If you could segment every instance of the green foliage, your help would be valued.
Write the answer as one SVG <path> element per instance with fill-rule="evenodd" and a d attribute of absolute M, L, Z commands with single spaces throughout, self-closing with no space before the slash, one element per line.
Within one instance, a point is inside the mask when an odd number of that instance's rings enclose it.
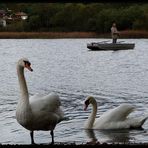
<path fill-rule="evenodd" d="M 4 30 L 15 31 L 94 31 L 100 33 L 105 33 L 109 32 L 113 21 L 116 21 L 118 29 L 119 30 L 133 29 L 137 29 L 148 30 L 148 22 L 147 24 L 148 16 L 148 4 L 120 3 L 15 3 L 10 3 L 6 4 L 0 4 L 1 9 L 6 7 L 14 11 L 12 12 L 21 11 L 26 12 L 29 16 L 27 21 L 15 22 L 7 25 L 7 26 Z"/>

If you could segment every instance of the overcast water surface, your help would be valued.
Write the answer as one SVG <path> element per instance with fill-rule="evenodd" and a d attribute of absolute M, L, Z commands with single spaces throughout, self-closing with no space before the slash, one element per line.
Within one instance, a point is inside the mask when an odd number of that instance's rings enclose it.
<path fill-rule="evenodd" d="M 119 130 L 103 131 L 99 130 L 89 131 L 84 130 L 84 123 L 91 111 L 91 107 L 86 111 L 83 110 L 83 103 L 86 97 L 90 95 L 94 96 L 96 98 L 98 105 L 97 117 L 108 110 L 121 104 L 122 103 L 129 103 L 136 107 L 137 110 L 132 113 L 131 116 L 140 116 L 148 114 L 148 39 L 120 39 L 120 41 L 131 42 L 135 43 L 135 50 L 105 51 L 89 51 L 85 45 L 90 42 L 109 40 L 111 39 L 1 39 L 0 42 L 0 134 L 0 143 L 5 144 L 30 144 L 30 136 L 28 131 L 18 124 L 15 118 L 15 112 L 17 103 L 20 95 L 16 69 L 16 62 L 22 57 L 27 57 L 32 64 L 33 72 L 25 70 L 25 74 L 30 95 L 37 94 L 35 93 L 47 94 L 51 92 L 55 92 L 60 96 L 65 114 L 69 119 L 68 121 L 64 121 L 57 125 L 55 129 L 55 142 L 68 142 L 85 143 L 96 138 L 101 143 L 105 142 L 110 143 L 148 143 L 148 121 L 145 122 L 143 126 L 143 130 Z M 35 133 L 35 143 L 47 143 L 51 142 L 50 131 L 39 131 Z"/>

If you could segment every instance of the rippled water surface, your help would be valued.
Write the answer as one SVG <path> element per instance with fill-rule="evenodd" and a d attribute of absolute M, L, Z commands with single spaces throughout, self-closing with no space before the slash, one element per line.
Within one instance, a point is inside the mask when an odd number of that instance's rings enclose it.
<path fill-rule="evenodd" d="M 88 95 L 91 95 L 95 97 L 98 103 L 98 107 L 97 118 L 104 112 L 113 107 L 115 107 L 123 103 L 130 103 L 138 109 L 132 113 L 131 116 L 140 116 L 148 114 L 148 39 L 126 39 L 122 41 L 135 43 L 135 50 L 105 51 L 89 51 L 86 46 L 87 43 L 94 41 L 102 41 L 106 39 L 16 39 L 1 39 L 0 42 L 0 132 L 1 130 L 0 139 L 0 143 L 5 144 L 30 144 L 30 139 L 29 132 L 18 124 L 15 118 L 15 112 L 17 103 L 20 95 L 18 81 L 16 71 L 16 63 L 19 58 L 26 57 L 31 61 L 34 72 L 25 71 L 26 78 L 30 95 L 37 94 L 35 93 L 47 94 L 50 92 L 57 92 L 61 98 L 65 115 L 69 117 L 70 120 L 62 122 L 56 126 L 55 133 L 55 142 L 69 142 L 84 143 L 96 138 L 98 141 L 110 143 L 114 142 L 127 143 L 131 142 L 134 143 L 148 143 L 148 121 L 145 122 L 143 126 L 143 130 L 122 130 L 100 131 L 102 130 L 86 131 L 83 129 L 83 125 L 91 111 L 91 107 L 89 107 L 87 111 L 83 111 L 83 102 Z M 51 141 L 51 137 L 49 132 L 37 131 L 39 132 L 35 132 L 35 142 L 40 143 L 47 143 Z"/>

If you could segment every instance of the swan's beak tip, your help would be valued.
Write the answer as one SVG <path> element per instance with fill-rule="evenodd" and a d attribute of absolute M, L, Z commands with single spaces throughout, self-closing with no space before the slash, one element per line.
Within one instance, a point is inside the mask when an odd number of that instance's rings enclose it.
<path fill-rule="evenodd" d="M 33 69 L 31 67 L 27 69 L 30 71 L 33 72 Z"/>
<path fill-rule="evenodd" d="M 33 70 L 31 67 L 31 66 L 26 65 L 25 68 L 26 68 L 30 71 L 32 72 Z"/>

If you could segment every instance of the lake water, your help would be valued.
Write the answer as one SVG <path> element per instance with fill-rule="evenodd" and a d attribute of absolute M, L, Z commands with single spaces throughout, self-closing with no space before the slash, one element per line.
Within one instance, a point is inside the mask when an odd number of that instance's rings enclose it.
<path fill-rule="evenodd" d="M 91 107 L 89 107 L 87 111 L 83 111 L 83 103 L 86 97 L 90 95 L 94 96 L 96 98 L 98 105 L 97 118 L 104 112 L 123 103 L 130 103 L 138 109 L 132 113 L 131 116 L 141 116 L 148 113 L 148 39 L 120 39 L 120 41 L 133 42 L 135 43 L 135 50 L 105 51 L 89 51 L 85 45 L 90 42 L 102 41 L 107 39 L 1 39 L 0 42 L 0 133 L 0 143 L 5 144 L 30 144 L 30 136 L 28 131 L 18 124 L 15 118 L 15 112 L 17 103 L 20 95 L 18 81 L 16 71 L 16 63 L 20 57 L 26 57 L 31 61 L 34 72 L 25 71 L 26 78 L 30 95 L 37 94 L 35 93 L 47 94 L 50 92 L 56 92 L 61 98 L 65 115 L 69 117 L 70 120 L 62 122 L 55 127 L 55 142 L 75 142 L 78 144 L 85 143 L 95 138 L 101 143 L 105 142 L 108 143 L 148 143 L 148 121 L 145 122 L 143 126 L 143 130 L 122 130 L 102 131 L 98 130 L 90 131 L 86 131 L 82 128 L 84 123 L 91 111 Z M 35 143 L 47 143 L 51 142 L 50 131 L 39 131 L 35 133 Z"/>

